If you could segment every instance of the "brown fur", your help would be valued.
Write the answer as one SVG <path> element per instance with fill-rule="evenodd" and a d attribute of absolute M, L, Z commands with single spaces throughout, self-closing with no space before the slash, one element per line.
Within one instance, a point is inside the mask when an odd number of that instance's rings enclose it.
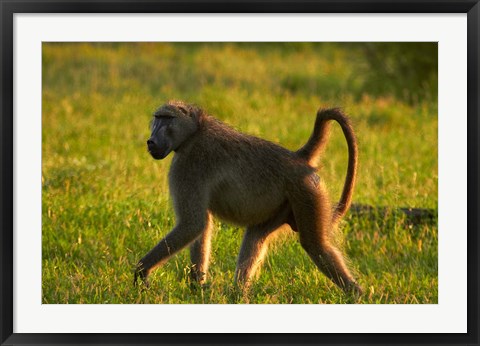
<path fill-rule="evenodd" d="M 139 261 L 135 275 L 145 280 L 153 268 L 162 264 L 175 253 L 190 244 L 194 278 L 200 282 L 205 282 L 210 250 L 212 214 L 230 222 L 247 227 L 237 262 L 235 281 L 242 286 L 248 285 L 262 262 L 271 235 L 286 223 L 299 233 L 301 245 L 321 271 L 345 291 L 362 292 L 345 265 L 341 252 L 331 243 L 331 233 L 336 224 L 349 208 L 355 180 L 357 159 L 357 148 L 353 131 L 347 118 L 337 109 L 319 111 L 312 136 L 301 150 L 293 152 L 271 142 L 236 131 L 194 106 L 180 102 L 169 102 L 157 110 L 152 125 L 152 135 L 147 143 L 150 152 L 155 159 L 162 159 L 171 152 L 175 152 L 169 175 L 169 185 L 177 220 L 176 226 L 145 256 Z M 338 121 L 345 134 L 349 149 L 349 162 L 345 184 L 340 202 L 332 209 L 325 186 L 318 176 L 313 165 L 327 143 L 329 123 L 332 119 Z"/>

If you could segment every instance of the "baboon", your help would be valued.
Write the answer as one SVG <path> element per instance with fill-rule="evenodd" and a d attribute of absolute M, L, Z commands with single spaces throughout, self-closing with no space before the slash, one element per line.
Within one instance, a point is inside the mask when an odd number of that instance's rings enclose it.
<path fill-rule="evenodd" d="M 341 252 L 334 245 L 331 238 L 332 231 L 350 206 L 356 175 L 358 154 L 356 140 L 348 118 L 338 109 L 320 109 L 317 114 L 313 132 L 305 145 L 295 153 L 271 142 L 236 131 L 208 114 L 197 106 L 177 101 L 170 101 L 157 110 L 151 123 L 151 135 L 147 142 L 148 151 L 155 160 L 164 159 L 171 151 L 175 153 L 168 176 L 170 192 L 176 216 L 176 225 L 159 243 L 138 262 L 135 272 L 134 283 L 141 278 L 147 285 L 147 276 L 154 268 L 163 264 L 174 254 L 189 245 L 192 263 L 192 277 L 201 284 L 205 282 L 209 261 L 212 226 L 212 215 L 246 228 L 235 271 L 235 282 L 241 287 L 247 288 L 263 260 L 272 233 L 287 224 L 298 233 L 301 245 L 319 269 L 337 285 L 345 291 L 360 294 L 362 291 L 347 267 Z M 339 203 L 332 207 L 324 183 L 317 174 L 316 161 L 327 143 L 331 120 L 336 120 L 340 125 L 347 140 L 349 157 L 345 182 Z"/>

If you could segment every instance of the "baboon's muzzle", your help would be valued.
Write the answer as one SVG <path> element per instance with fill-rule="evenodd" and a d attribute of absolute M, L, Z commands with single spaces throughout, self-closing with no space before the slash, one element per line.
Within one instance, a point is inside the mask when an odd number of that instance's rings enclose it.
<path fill-rule="evenodd" d="M 148 151 L 154 159 L 159 160 L 164 158 L 168 155 L 169 151 L 168 147 L 162 148 L 163 147 L 157 145 L 152 139 L 148 139 L 150 140 L 147 140 L 147 149 Z"/>

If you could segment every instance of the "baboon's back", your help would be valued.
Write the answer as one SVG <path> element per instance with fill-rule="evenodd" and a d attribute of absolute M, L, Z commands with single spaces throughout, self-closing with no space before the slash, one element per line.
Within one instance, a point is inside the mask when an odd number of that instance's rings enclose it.
<path fill-rule="evenodd" d="M 215 170 L 209 173 L 212 184 L 210 200 L 210 206 L 213 212 L 223 218 L 242 225 L 260 223 L 265 221 L 286 202 L 286 195 L 287 185 L 304 176 L 314 172 L 313 168 L 291 151 L 276 144 L 259 138 L 238 132 L 215 120 L 212 126 L 208 126 L 209 133 L 204 135 L 208 136 L 207 146 L 201 150 L 215 163 Z"/>

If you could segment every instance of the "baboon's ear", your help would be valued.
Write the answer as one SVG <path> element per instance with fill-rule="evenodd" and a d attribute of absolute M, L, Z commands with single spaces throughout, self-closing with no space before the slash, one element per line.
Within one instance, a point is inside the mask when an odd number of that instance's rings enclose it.
<path fill-rule="evenodd" d="M 177 106 L 179 105 L 175 106 L 177 107 L 177 109 L 185 115 L 189 115 L 187 114 L 189 113 L 185 107 L 181 106 Z"/>
<path fill-rule="evenodd" d="M 194 119 L 198 121 L 201 117 L 202 111 L 199 107 L 194 106 L 190 106 L 189 109 L 189 115 Z"/>

